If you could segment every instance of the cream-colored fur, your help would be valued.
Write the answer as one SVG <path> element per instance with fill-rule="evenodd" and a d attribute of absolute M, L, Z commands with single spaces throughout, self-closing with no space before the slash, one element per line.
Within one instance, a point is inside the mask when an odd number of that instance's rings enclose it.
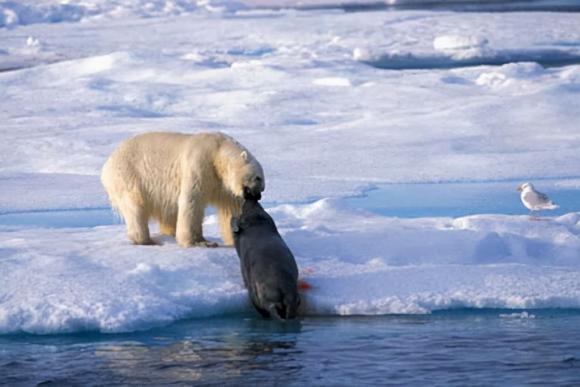
<path fill-rule="evenodd" d="M 262 192 L 266 186 L 261 165 L 244 147 L 232 138 L 222 133 L 211 133 L 187 134 L 163 132 L 154 132 L 138 135 L 121 143 L 103 166 L 101 180 L 109 196 L 112 205 L 125 220 L 129 239 L 136 244 L 152 244 L 147 221 L 152 218 L 159 222 L 161 233 L 174 236 L 179 244 L 184 247 L 199 245 L 212 246 L 203 238 L 202 225 L 205 208 L 210 204 L 217 208 L 222 237 L 226 245 L 233 245 L 233 238 L 230 222 L 232 216 L 239 215 L 243 201 L 244 186 L 255 192 Z"/>

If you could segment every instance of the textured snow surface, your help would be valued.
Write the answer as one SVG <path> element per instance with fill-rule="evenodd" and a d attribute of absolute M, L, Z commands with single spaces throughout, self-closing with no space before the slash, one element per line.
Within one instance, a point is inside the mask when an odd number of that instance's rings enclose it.
<path fill-rule="evenodd" d="M 354 194 L 374 183 L 520 179 L 578 177 L 580 134 L 577 128 L 579 106 L 580 65 L 546 68 L 534 62 L 515 62 L 499 66 L 458 67 L 445 70 L 382 70 L 373 66 L 389 57 L 398 63 L 430 67 L 432 58 L 452 66 L 454 61 L 468 61 L 470 66 L 480 59 L 504 53 L 533 54 L 545 58 L 557 59 L 556 51 L 571 57 L 580 53 L 580 30 L 577 13 L 467 14 L 436 12 L 345 13 L 337 12 L 253 11 L 231 15 L 196 13 L 173 17 L 91 21 L 84 23 L 39 24 L 0 31 L 0 60 L 34 67 L 0 73 L 1 117 L 0 175 L 28 181 L 32 174 L 70 175 L 75 182 L 79 175 L 92 177 L 94 182 L 85 186 L 86 202 L 72 202 L 70 207 L 98 207 L 106 204 L 96 178 L 104 161 L 120 140 L 149 129 L 192 132 L 220 130 L 232 135 L 249 148 L 263 164 L 268 182 L 267 201 L 285 202 Z M 62 207 L 56 194 L 53 207 L 46 196 L 38 204 L 45 208 Z M 25 206 L 7 199 L 1 207 Z M 436 50 L 432 44 L 443 39 L 445 50 Z M 10 197 L 21 202 L 31 191 Z"/>
<path fill-rule="evenodd" d="M 304 293 L 305 314 L 340 315 L 406 313 L 428 313 L 434 310 L 463 307 L 514 308 L 580 307 L 580 213 L 571 213 L 558 218 L 532 222 L 527 216 L 482 215 L 453 219 L 449 218 L 395 219 L 346 209 L 333 200 L 323 200 L 307 205 L 282 205 L 270 209 L 284 237 L 295 254 L 302 278 L 313 287 Z M 171 237 L 154 236 L 161 246 L 133 246 L 126 240 L 122 224 L 92 228 L 50 229 L 27 229 L 3 227 L 0 237 L 0 272 L 4 278 L 0 296 L 0 333 L 20 332 L 48 333 L 93 330 L 108 332 L 139 330 L 185 318 L 193 318 L 251 311 L 243 285 L 237 256 L 232 248 L 179 248 Z M 216 218 L 208 217 L 205 227 L 210 238 L 218 239 Z"/>

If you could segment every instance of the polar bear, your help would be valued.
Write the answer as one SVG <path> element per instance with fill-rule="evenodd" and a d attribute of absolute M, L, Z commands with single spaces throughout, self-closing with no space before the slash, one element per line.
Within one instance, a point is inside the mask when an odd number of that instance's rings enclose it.
<path fill-rule="evenodd" d="M 149 232 L 148 221 L 152 218 L 159 222 L 161 233 L 175 237 L 179 245 L 184 247 L 197 246 L 215 247 L 216 243 L 210 243 L 203 238 L 202 227 L 205 208 L 210 204 L 217 208 L 222 237 L 225 245 L 233 245 L 230 217 L 239 215 L 243 202 L 244 188 L 259 196 L 266 189 L 263 168 L 253 155 L 233 138 L 220 132 L 191 134 L 164 132 L 151 132 L 138 135 L 121 143 L 104 164 L 101 175 L 101 179 L 114 209 L 118 211 L 126 223 L 129 240 L 136 244 L 153 244 Z"/>

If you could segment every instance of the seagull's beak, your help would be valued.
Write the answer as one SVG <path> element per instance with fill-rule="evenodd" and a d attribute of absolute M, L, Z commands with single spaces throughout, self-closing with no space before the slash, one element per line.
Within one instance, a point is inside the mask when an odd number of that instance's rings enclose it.
<path fill-rule="evenodd" d="M 523 191 L 523 190 L 521 186 L 520 186 L 515 190 L 519 192 Z"/>

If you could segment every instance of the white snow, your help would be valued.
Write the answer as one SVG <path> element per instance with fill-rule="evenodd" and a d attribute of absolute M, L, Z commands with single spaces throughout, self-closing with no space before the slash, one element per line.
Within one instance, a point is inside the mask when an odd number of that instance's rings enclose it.
<path fill-rule="evenodd" d="M 105 208 L 108 204 L 98 177 L 102 163 L 120 141 L 147 130 L 224 131 L 248 147 L 263 164 L 268 182 L 264 201 L 278 204 L 270 209 L 297 258 L 303 275 L 314 287 L 306 295 L 307 314 L 424 313 L 454 307 L 534 308 L 543 307 L 580 307 L 580 263 L 579 212 L 532 223 L 527 217 L 496 215 L 405 220 L 378 216 L 344 208 L 339 198 L 360 193 L 373 184 L 454 181 L 489 181 L 558 179 L 560 187 L 579 187 L 580 26 L 578 13 L 464 13 L 421 11 L 372 12 L 310 11 L 258 9 L 265 2 L 139 0 L 59 1 L 0 1 L 0 161 L 0 215 L 25 211 Z M 127 243 L 122 224 L 108 226 L 60 229 L 3 226 L 0 230 L 0 331 L 45 333 L 83 330 L 126 331 L 169 323 L 178 319 L 250 311 L 233 249 L 179 249 L 171 239 L 162 239 L 163 247 L 137 247 Z M 208 235 L 218 238 L 213 218 L 207 220 Z"/>
<path fill-rule="evenodd" d="M 324 78 L 313 79 L 313 84 L 323 86 L 328 86 L 345 87 L 352 86 L 350 81 L 346 78 L 334 77 L 328 77 Z"/>
<path fill-rule="evenodd" d="M 351 59 L 354 49 L 368 45 L 379 52 L 386 46 L 418 56 L 432 47 L 433 37 L 444 36 L 444 29 L 474 29 L 474 36 L 486 36 L 494 50 L 517 50 L 515 41 L 527 47 L 556 47 L 574 54 L 579 48 L 569 43 L 580 39 L 580 27 L 569 14 L 496 14 L 484 17 L 468 14 L 416 12 L 368 13 L 285 12 L 256 15 L 250 12 L 228 18 L 196 13 L 175 18 L 130 19 L 26 26 L 0 32 L 0 48 L 7 52 L 0 60 L 27 62 L 36 67 L 0 74 L 0 92 L 3 98 L 3 141 L 0 145 L 0 173 L 55 173 L 97 176 L 105 158 L 123 138 L 148 130 L 202 131 L 220 129 L 239 139 L 255 153 L 265 166 L 269 181 L 266 199 L 282 202 L 358 193 L 370 183 L 516 179 L 544 177 L 573 177 L 577 175 L 579 135 L 576 126 L 578 66 L 545 69 L 530 62 L 435 71 L 382 71 Z M 40 52 L 25 58 L 21 51 L 30 35 L 42 41 Z M 530 21 L 542 18 L 534 31 L 523 31 Z M 37 66 L 40 55 L 58 63 Z M 493 29 L 498 24 L 512 25 L 511 29 Z M 98 203 L 87 203 L 88 207 L 102 206 Z"/>
<path fill-rule="evenodd" d="M 329 315 L 409 313 L 426 313 L 436 310 L 461 307 L 496 308 L 580 307 L 580 213 L 534 222 L 526 216 L 481 215 L 456 219 L 446 218 L 396 219 L 345 209 L 339 202 L 326 199 L 307 205 L 282 205 L 270 209 L 285 239 L 295 254 L 302 278 L 313 287 L 303 293 L 306 314 Z M 20 332 L 47 333 L 93 330 L 113 332 L 143 329 L 181 319 L 251 311 L 243 285 L 237 256 L 232 248 L 205 249 L 201 248 L 181 249 L 172 238 L 154 235 L 160 246 L 133 246 L 126 240 L 123 224 L 93 228 L 35 229 L 4 226 L 0 235 L 0 271 L 3 277 L 3 289 L 0 295 L 0 333 Z M 218 239 L 216 220 L 213 215 L 206 222 L 205 227 L 210 238 Z"/>
<path fill-rule="evenodd" d="M 433 44 L 434 49 L 442 51 L 450 50 L 467 49 L 479 48 L 483 47 L 489 43 L 486 38 L 474 36 L 448 35 L 442 35 L 444 36 L 439 36 L 434 39 Z"/>

